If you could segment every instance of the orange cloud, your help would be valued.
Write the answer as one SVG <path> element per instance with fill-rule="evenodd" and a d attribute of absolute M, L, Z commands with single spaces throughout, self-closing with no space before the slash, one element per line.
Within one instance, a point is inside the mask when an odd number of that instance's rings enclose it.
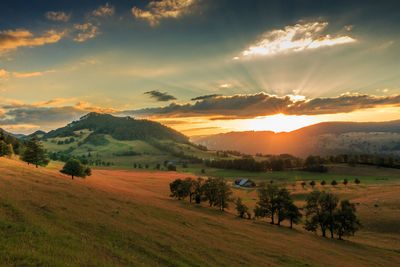
<path fill-rule="evenodd" d="M 115 12 L 115 8 L 107 3 L 106 2 L 105 6 L 100 6 L 91 13 L 95 16 L 104 17 L 112 16 Z"/>
<path fill-rule="evenodd" d="M 17 78 L 25 78 L 35 76 L 40 76 L 44 73 L 40 72 L 31 72 L 25 73 L 13 72 L 12 75 Z"/>
<path fill-rule="evenodd" d="M 1 55 L 12 50 L 16 50 L 20 47 L 28 47 L 41 46 L 48 43 L 55 43 L 59 41 L 63 36 L 65 32 L 58 32 L 54 30 L 50 30 L 45 32 L 40 36 L 34 36 L 31 32 L 27 30 L 18 29 L 16 30 L 12 30 L 0 31 L 0 55 Z"/>
<path fill-rule="evenodd" d="M 75 24 L 74 27 L 78 31 L 77 37 L 74 38 L 74 41 L 79 42 L 83 42 L 87 40 L 88 39 L 94 38 L 99 32 L 98 31 L 98 27 L 90 22 L 83 24 Z"/>
<path fill-rule="evenodd" d="M 151 1 L 147 6 L 145 10 L 134 7 L 131 9 L 132 13 L 135 17 L 140 19 L 147 20 L 150 25 L 154 26 L 158 25 L 161 19 L 166 18 L 178 18 L 184 15 L 189 14 L 194 6 L 198 0 L 162 0 L 160 1 Z"/>

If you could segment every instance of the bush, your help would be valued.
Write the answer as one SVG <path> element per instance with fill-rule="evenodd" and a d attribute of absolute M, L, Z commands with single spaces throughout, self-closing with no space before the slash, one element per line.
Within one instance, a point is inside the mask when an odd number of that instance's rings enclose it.
<path fill-rule="evenodd" d="M 176 171 L 177 169 L 176 165 L 170 164 L 167 166 L 168 171 Z"/>

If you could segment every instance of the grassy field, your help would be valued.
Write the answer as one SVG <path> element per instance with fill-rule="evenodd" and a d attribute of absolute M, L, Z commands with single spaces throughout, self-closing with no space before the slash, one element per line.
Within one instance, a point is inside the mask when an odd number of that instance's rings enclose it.
<path fill-rule="evenodd" d="M 400 206 L 399 186 L 369 186 L 340 190 L 340 194 L 357 202 L 361 220 L 365 228 L 348 241 L 326 239 L 314 234 L 304 232 L 300 226 L 293 230 L 283 227 L 273 226 L 266 222 L 238 219 L 232 210 L 222 213 L 209 207 L 191 205 L 187 202 L 174 200 L 169 197 L 169 184 L 173 179 L 188 177 L 187 173 L 119 170 L 93 170 L 93 175 L 85 179 L 73 179 L 58 172 L 60 165 L 53 163 L 48 167 L 37 169 L 14 159 L 0 158 L 0 261 L 1 265 L 20 266 L 54 265 L 59 266 L 125 266 L 129 265 L 198 266 L 234 266 L 238 265 L 269 266 L 326 266 L 330 265 L 353 266 L 391 266 L 400 264 L 399 238 Z M 243 195 L 248 202 L 254 201 L 255 191 L 235 190 L 235 196 Z M 297 204 L 302 203 L 305 192 L 295 187 Z"/>
<path fill-rule="evenodd" d="M 277 181 L 275 182 L 292 183 L 298 181 L 309 181 L 313 180 L 318 182 L 324 180 L 329 184 L 332 180 L 336 180 L 339 183 L 345 179 L 348 179 L 350 183 L 356 178 L 360 179 L 363 183 L 370 184 L 390 182 L 396 181 L 400 179 L 400 169 L 382 168 L 378 168 L 374 166 L 359 165 L 355 167 L 351 167 L 346 164 L 339 164 L 335 165 L 327 165 L 328 169 L 328 173 L 321 173 L 298 171 L 286 171 L 264 172 L 259 173 L 257 172 L 250 172 L 234 170 L 212 169 L 206 171 L 210 176 L 219 177 L 231 180 L 241 177 L 251 178 L 252 179 L 259 182 L 263 181 L 266 182 L 272 180 Z"/>
<path fill-rule="evenodd" d="M 50 152 L 58 152 L 71 150 L 68 154 L 72 156 L 83 156 L 87 157 L 90 153 L 92 160 L 100 159 L 101 161 L 114 163 L 114 166 L 125 168 L 132 167 L 134 163 L 141 164 L 148 164 L 153 167 L 157 164 L 163 164 L 164 161 L 178 160 L 181 159 L 165 151 L 161 151 L 149 143 L 144 141 L 139 140 L 123 141 L 114 139 L 109 135 L 105 135 L 105 139 L 109 142 L 107 144 L 99 145 L 95 145 L 83 142 L 89 135 L 92 132 L 88 130 L 75 131 L 74 142 L 66 144 L 57 144 L 58 141 L 63 141 L 68 140 L 72 137 L 63 137 L 49 138 L 43 141 L 44 148 Z M 166 144 L 169 143 L 178 151 L 182 151 L 186 155 L 191 155 L 200 158 L 207 158 L 216 156 L 214 152 L 204 152 L 191 145 L 186 144 L 182 144 L 166 141 L 161 142 Z M 139 154 L 137 155 L 125 156 L 120 154 L 133 151 Z"/>

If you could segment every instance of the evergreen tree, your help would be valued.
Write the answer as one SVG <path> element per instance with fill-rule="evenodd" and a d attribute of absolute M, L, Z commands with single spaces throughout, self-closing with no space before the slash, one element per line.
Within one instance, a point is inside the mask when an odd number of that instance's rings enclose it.
<path fill-rule="evenodd" d="M 45 166 L 49 163 L 49 159 L 48 159 L 41 143 L 39 139 L 36 135 L 33 135 L 28 142 L 24 153 L 21 159 L 29 164 L 34 164 L 36 167 L 41 166 Z"/>

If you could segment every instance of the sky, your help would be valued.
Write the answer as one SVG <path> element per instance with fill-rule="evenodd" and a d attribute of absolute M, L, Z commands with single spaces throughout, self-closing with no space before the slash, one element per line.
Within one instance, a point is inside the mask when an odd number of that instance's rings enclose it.
<path fill-rule="evenodd" d="M 173 0 L 137 1 L 133 0 L 105 1 L 39 1 L 6 0 L 1 2 L 0 15 L 0 128 L 16 133 L 30 133 L 39 129 L 47 131 L 63 126 L 89 112 L 98 112 L 155 120 L 191 136 L 233 131 L 263 130 L 288 131 L 323 121 L 383 121 L 400 120 L 400 2 L 359 0 L 348 1 L 280 0 L 275 1 L 253 0 L 244 1 L 226 0 Z"/>

